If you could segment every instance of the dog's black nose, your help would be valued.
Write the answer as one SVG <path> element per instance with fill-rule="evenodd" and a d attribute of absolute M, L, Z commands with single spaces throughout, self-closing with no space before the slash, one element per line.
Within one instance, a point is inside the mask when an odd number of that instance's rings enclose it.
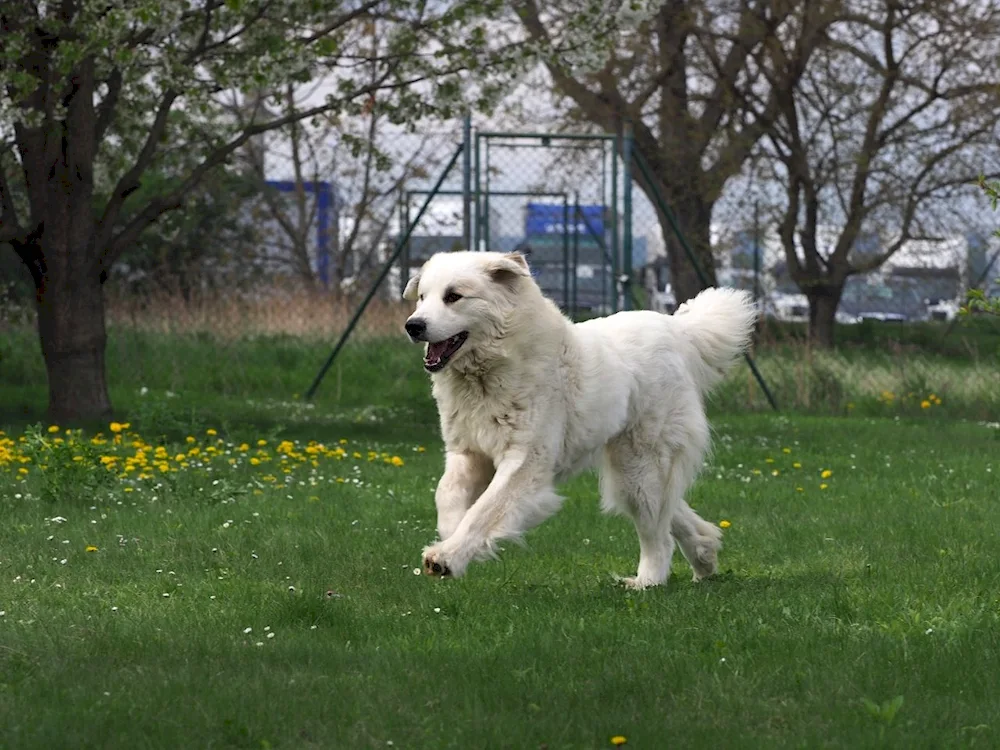
<path fill-rule="evenodd" d="M 426 333 L 426 323 L 421 319 L 409 319 L 405 325 L 405 330 L 410 337 L 414 339 L 419 339 Z"/>

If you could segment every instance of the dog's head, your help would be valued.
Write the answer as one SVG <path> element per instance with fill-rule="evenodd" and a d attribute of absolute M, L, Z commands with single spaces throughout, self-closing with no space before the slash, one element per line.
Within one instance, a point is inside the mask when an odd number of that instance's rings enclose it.
<path fill-rule="evenodd" d="M 404 299 L 417 302 L 416 308 L 405 324 L 405 330 L 413 341 L 426 342 L 424 365 L 428 372 L 435 373 L 444 369 L 448 363 L 464 356 L 498 337 L 523 284 L 531 278 L 525 257 L 516 253 L 507 254 L 488 252 L 454 252 L 436 254 L 430 258 L 417 275 L 410 279 L 403 293 Z"/>

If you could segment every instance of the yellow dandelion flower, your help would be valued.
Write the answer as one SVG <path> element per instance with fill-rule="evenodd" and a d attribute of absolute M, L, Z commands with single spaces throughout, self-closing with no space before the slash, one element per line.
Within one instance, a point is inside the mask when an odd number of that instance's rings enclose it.
<path fill-rule="evenodd" d="M 719 524 L 720 528 L 726 529 L 730 527 L 731 527 L 731 522 L 727 520 L 721 520 Z"/>
<path fill-rule="evenodd" d="M 923 400 L 920 405 L 922 409 L 925 409 L 930 408 L 931 404 L 929 400 Z"/>
<path fill-rule="evenodd" d="M 189 444 L 191 444 L 196 442 L 196 438 L 192 436 L 186 436 L 185 441 Z"/>
<path fill-rule="evenodd" d="M 423 446 L 417 446 L 416 450 L 420 453 L 426 452 L 426 448 Z"/>
<path fill-rule="evenodd" d="M 129 493 L 133 492 L 134 490 L 134 488 L 130 487 L 126 487 L 125 489 L 124 487 L 124 492 Z"/>
<path fill-rule="evenodd" d="M 30 472 L 29 471 L 28 469 L 24 467 L 20 467 L 18 470 L 18 474 L 22 475 L 26 475 Z"/>
<path fill-rule="evenodd" d="M 826 483 L 822 483 L 818 486 L 820 490 L 824 490 L 828 488 L 828 486 Z"/>
<path fill-rule="evenodd" d="M 794 489 L 798 492 L 804 492 L 804 488 L 800 486 L 798 486 Z"/>
<path fill-rule="evenodd" d="M 242 443 L 237 449 L 241 452 L 246 452 L 248 451 L 250 446 L 246 443 Z"/>
<path fill-rule="evenodd" d="M 617 735 L 610 738 L 611 745 L 618 746 L 624 745 L 627 743 L 627 739 L 625 736 Z"/>
<path fill-rule="evenodd" d="M 821 473 L 821 478 L 826 479 L 830 478 L 832 475 L 832 471 L 827 469 L 828 470 L 823 470 Z"/>
<path fill-rule="evenodd" d="M 98 551 L 98 547 L 97 547 L 93 545 L 89 545 L 85 547 L 85 552 L 94 552 Z"/>
<path fill-rule="evenodd" d="M 356 451 L 354 452 L 353 452 L 352 456 L 354 459 L 358 459 L 362 458 L 362 454 Z"/>
<path fill-rule="evenodd" d="M 800 469 L 802 466 L 800 462 L 794 462 L 792 466 L 796 469 Z"/>
<path fill-rule="evenodd" d="M 50 425 L 47 429 L 48 433 L 56 433 L 60 430 L 59 426 L 55 425 Z"/>
<path fill-rule="evenodd" d="M 791 453 L 791 449 L 787 447 L 783 447 L 782 452 L 785 454 L 789 454 Z"/>
<path fill-rule="evenodd" d="M 109 426 L 110 431 L 117 434 L 122 432 L 124 428 L 123 424 L 116 422 L 111 422 Z"/>
<path fill-rule="evenodd" d="M 341 477 L 337 477 L 336 480 L 337 483 L 345 483 L 345 479 Z"/>
<path fill-rule="evenodd" d="M 267 440 L 263 439 L 259 439 L 257 442 L 257 445 L 262 447 L 263 446 L 267 445 Z"/>
<path fill-rule="evenodd" d="M 402 458 L 398 456 L 393 456 L 391 459 L 391 463 L 393 466 L 400 467 L 404 465 L 404 462 Z"/>
<path fill-rule="evenodd" d="M 341 445 L 345 445 L 349 443 L 348 439 L 344 438 L 341 438 L 339 441 L 340 446 Z"/>
<path fill-rule="evenodd" d="M 218 434 L 216 430 L 212 428 L 210 428 L 206 430 L 206 434 L 209 436 L 215 436 Z"/>
<path fill-rule="evenodd" d="M 768 457 L 765 459 L 765 463 L 772 464 L 770 463 L 774 463 L 774 459 L 770 457 Z"/>

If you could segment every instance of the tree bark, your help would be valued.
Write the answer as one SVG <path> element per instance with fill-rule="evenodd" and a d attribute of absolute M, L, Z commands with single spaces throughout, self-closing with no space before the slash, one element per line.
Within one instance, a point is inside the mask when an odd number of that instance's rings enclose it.
<path fill-rule="evenodd" d="M 843 284 L 835 285 L 817 285 L 804 288 L 809 304 L 809 313 L 808 336 L 810 343 L 821 348 L 832 348 L 834 343 L 835 317 L 843 291 Z"/>
<path fill-rule="evenodd" d="M 714 286 L 717 282 L 711 243 L 711 226 L 712 204 L 695 195 L 689 195 L 670 206 L 695 260 L 706 279 L 708 286 Z M 660 227 L 665 241 L 671 276 L 672 288 L 678 304 L 694 297 L 706 287 L 677 237 L 667 217 L 657 211 Z"/>
<path fill-rule="evenodd" d="M 47 274 L 45 285 L 37 291 L 38 328 L 48 377 L 49 395 L 48 419 L 57 424 L 75 421 L 105 419 L 111 414 L 111 404 L 106 380 L 105 361 L 106 340 L 103 291 L 98 274 L 57 274 Z"/>

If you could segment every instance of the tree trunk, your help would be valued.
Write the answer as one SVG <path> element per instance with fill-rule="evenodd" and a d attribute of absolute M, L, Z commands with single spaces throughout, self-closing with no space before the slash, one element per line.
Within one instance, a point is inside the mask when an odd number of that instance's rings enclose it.
<path fill-rule="evenodd" d="M 106 419 L 112 411 L 106 380 L 105 365 L 106 340 L 103 291 L 99 276 L 94 273 L 73 274 L 60 279 L 58 273 L 46 277 L 46 284 L 38 290 L 38 328 L 48 376 L 49 396 L 49 419 L 57 424 L 73 421 Z"/>
<path fill-rule="evenodd" d="M 687 198 L 675 202 L 670 206 L 689 247 L 709 286 L 714 286 L 717 282 L 710 235 L 712 204 L 690 194 Z M 667 217 L 657 211 L 660 226 L 665 242 L 670 270 L 672 288 L 678 304 L 695 296 L 706 287 L 701 280 L 685 249 L 677 238 Z"/>
<path fill-rule="evenodd" d="M 809 303 L 809 317 L 808 336 L 811 344 L 824 348 L 832 348 L 834 344 L 835 317 L 843 291 L 843 284 L 839 285 L 820 285 L 809 287 L 804 290 Z"/>
<path fill-rule="evenodd" d="M 59 95 L 66 108 L 64 120 L 49 116 L 36 128 L 19 127 L 17 131 L 20 154 L 24 164 L 33 224 L 40 227 L 31 254 L 39 259 L 35 276 L 39 337 L 48 375 L 49 397 L 49 418 L 54 422 L 106 419 L 111 411 L 104 363 L 106 340 L 101 265 L 98 253 L 94 200 L 94 163 L 96 156 L 96 115 L 94 107 L 94 59 L 84 58 L 70 76 L 68 94 L 43 87 L 38 90 L 37 109 L 46 111 L 47 101 Z M 38 60 L 43 80 L 48 80 L 48 57 Z"/>

